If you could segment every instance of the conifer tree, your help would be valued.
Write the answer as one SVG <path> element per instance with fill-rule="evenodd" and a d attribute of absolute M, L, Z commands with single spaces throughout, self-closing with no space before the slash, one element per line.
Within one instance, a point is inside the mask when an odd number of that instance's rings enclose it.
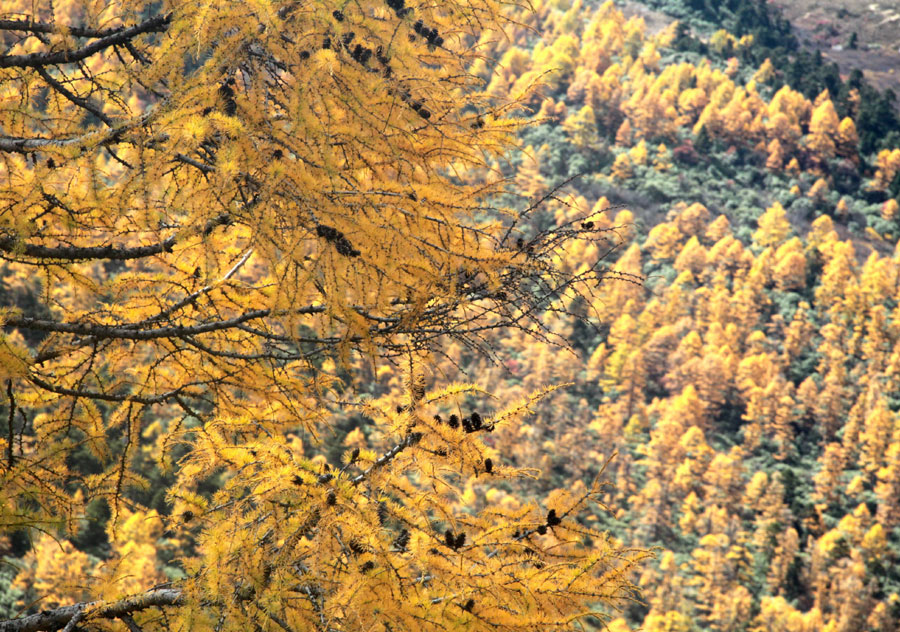
<path fill-rule="evenodd" d="M 818 160 L 826 160 L 834 155 L 838 141 L 841 140 L 840 129 L 840 122 L 826 90 L 817 100 L 817 104 L 812 112 L 810 122 L 810 133 L 808 139 L 808 145 Z M 849 136 L 849 130 L 845 130 Z"/>
<path fill-rule="evenodd" d="M 150 484 L 144 466 L 152 461 L 168 482 L 165 530 L 178 543 L 178 578 L 162 586 L 131 557 L 127 581 L 113 569 L 97 570 L 83 601 L 0 623 L 1 631 L 90 628 L 115 619 L 130 629 L 256 630 L 550 630 L 633 594 L 626 572 L 640 557 L 574 520 L 586 503 L 603 498 L 598 483 L 575 495 L 556 495 L 548 508 L 525 502 L 517 511 L 479 511 L 467 501 L 466 481 L 480 473 L 504 479 L 524 474 L 481 441 L 486 434 L 522 418 L 548 388 L 492 413 L 459 409 L 464 398 L 480 395 L 475 385 L 443 385 L 428 372 L 443 339 L 454 339 L 479 350 L 490 328 L 538 329 L 543 297 L 572 297 L 579 280 L 599 281 L 597 267 L 568 276 L 557 267 L 568 242 L 591 229 L 570 226 L 527 233 L 516 215 L 489 206 L 504 185 L 491 166 L 511 145 L 513 104 L 480 92 L 481 79 L 469 72 L 481 30 L 503 29 L 505 16 L 495 0 L 452 0 L 439 6 L 395 0 L 349 3 L 129 1 L 106 3 L 74 0 L 48 9 L 3 5 L 15 18 L 1 20 L 0 250 L 6 273 L 30 280 L 38 311 L 0 306 L 0 372 L 4 428 L 0 442 L 0 530 L 34 529 L 62 538 L 76 535 L 87 500 L 108 505 L 110 536 L 129 531 Z M 379 451 L 358 445 L 333 459 L 308 444 L 330 432 L 333 418 L 352 415 L 365 419 L 382 439 Z M 352 376 L 366 364 L 403 374 L 403 402 L 354 396 Z M 55 565 L 60 576 L 79 569 Z"/>

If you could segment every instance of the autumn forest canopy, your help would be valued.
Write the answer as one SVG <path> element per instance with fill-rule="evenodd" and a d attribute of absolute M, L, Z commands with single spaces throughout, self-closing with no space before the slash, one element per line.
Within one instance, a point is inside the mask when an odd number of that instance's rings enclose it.
<path fill-rule="evenodd" d="M 807 48 L 778 10 L 761 0 L 616 2 L 455 0 L 431 5 L 410 0 L 175 2 L 64 0 L 51 3 L 5 2 L 0 19 L 0 631 L 87 630 L 169 631 L 642 630 L 649 632 L 888 632 L 900 625 L 900 121 L 895 96 Z"/>

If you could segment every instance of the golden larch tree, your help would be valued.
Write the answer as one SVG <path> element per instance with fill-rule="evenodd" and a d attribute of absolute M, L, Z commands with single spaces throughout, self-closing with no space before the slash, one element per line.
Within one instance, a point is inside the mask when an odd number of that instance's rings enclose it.
<path fill-rule="evenodd" d="M 484 330 L 500 327 L 536 328 L 541 296 L 571 296 L 579 279 L 598 281 L 597 268 L 572 277 L 555 268 L 568 242 L 591 230 L 573 225 L 532 232 L 514 215 L 490 204 L 504 184 L 492 165 L 511 146 L 515 104 L 482 93 L 483 80 L 471 72 L 481 31 L 505 28 L 504 11 L 495 0 L 467 0 L 411 6 L 404 0 L 299 3 L 283 0 L 200 2 L 71 0 L 41 8 L 16 0 L 4 4 L 0 66 L 0 248 L 5 273 L 30 280 L 37 309 L 0 306 L 0 374 L 5 425 L 0 442 L 0 529 L 34 528 L 64 537 L 76 532 L 86 500 L 107 502 L 112 533 L 128 533 L 139 506 L 131 492 L 149 486 L 142 464 L 150 460 L 168 479 L 166 529 L 179 537 L 182 578 L 162 586 L 140 568 L 142 540 L 121 554 L 131 567 L 123 584 L 115 572 L 97 575 L 93 600 L 0 623 L 3 632 L 116 625 L 145 629 L 236 630 L 545 630 L 565 627 L 594 608 L 634 595 L 626 573 L 639 557 L 575 521 L 584 504 L 602 497 L 599 483 L 514 509 L 472 507 L 467 494 L 473 476 L 505 478 L 532 474 L 511 466 L 481 438 L 526 416 L 547 388 L 490 412 L 476 405 L 487 396 L 473 385 L 442 384 L 431 360 L 448 338 L 480 350 Z M 377 450 L 359 443 L 330 458 L 314 448 L 338 416 L 355 416 L 374 428 Z M 363 397 L 353 390 L 354 372 L 385 370 L 398 374 L 403 397 Z M 543 65 L 559 65 L 579 48 L 561 40 Z M 78 450 L 96 466 L 78 470 L 69 459 Z"/>

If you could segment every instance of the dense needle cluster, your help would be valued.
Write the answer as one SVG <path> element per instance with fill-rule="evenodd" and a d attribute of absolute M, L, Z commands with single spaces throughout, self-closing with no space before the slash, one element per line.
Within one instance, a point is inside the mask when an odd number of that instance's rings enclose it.
<path fill-rule="evenodd" d="M 379 44 L 375 50 L 375 57 L 378 63 L 382 65 L 383 69 L 382 73 L 385 78 L 390 78 L 392 74 L 392 69 L 389 63 L 389 58 L 385 55 L 383 46 Z"/>
<path fill-rule="evenodd" d="M 373 561 L 369 560 L 360 566 L 360 572 L 365 573 L 374 569 L 375 565 Z"/>

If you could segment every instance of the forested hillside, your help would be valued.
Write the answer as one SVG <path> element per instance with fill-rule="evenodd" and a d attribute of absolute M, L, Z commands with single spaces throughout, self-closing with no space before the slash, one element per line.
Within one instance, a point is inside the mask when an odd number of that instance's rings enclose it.
<path fill-rule="evenodd" d="M 517 128 L 518 150 L 485 161 L 451 160 L 442 167 L 455 183 L 473 188 L 493 177 L 506 183 L 479 212 L 487 227 L 505 207 L 520 211 L 507 234 L 514 251 L 581 283 L 598 269 L 604 281 L 576 294 L 554 286 L 554 306 L 501 329 L 512 317 L 502 304 L 479 312 L 485 326 L 473 337 L 429 347 L 427 376 L 395 359 L 395 366 L 331 352 L 315 357 L 316 370 L 338 394 L 363 393 L 367 399 L 356 413 L 333 408 L 327 433 L 294 427 L 284 436 L 291 450 L 310 458 L 303 485 L 331 470 L 340 474 L 389 450 L 418 400 L 451 401 L 426 427 L 462 455 L 457 494 L 440 499 L 449 515 L 501 516 L 506 526 L 530 524 L 509 534 L 514 543 L 538 533 L 544 551 L 601 540 L 611 578 L 621 569 L 640 589 L 640 598 L 614 600 L 619 607 L 607 623 L 591 616 L 578 624 L 591 629 L 656 632 L 890 632 L 900 627 L 900 119 L 894 96 L 802 49 L 786 20 L 763 1 L 652 0 L 644 3 L 673 17 L 671 25 L 655 33 L 612 1 L 548 0 L 511 12 L 505 33 L 491 28 L 472 41 L 470 71 L 484 82 L 484 103 L 511 97 L 526 107 L 513 120 L 487 107 L 466 110 L 469 128 Z M 9 564 L 0 569 L 0 615 L 76 602 L 92 594 L 78 579 L 92 573 L 121 592 L 136 592 L 190 575 L 182 561 L 205 540 L 196 521 L 230 477 L 210 467 L 191 494 L 165 495 L 184 446 L 172 447 L 166 463 L 153 460 L 171 418 L 145 425 L 136 457 L 148 480 L 116 514 L 116 531 L 106 502 L 91 502 L 77 532 L 61 538 L 15 530 L 0 542 Z M 4 302 L 40 312 L 40 282 L 0 266 Z M 475 448 L 466 443 L 485 419 L 506 419 L 511 410 L 535 412 L 517 423 L 491 425 Z M 410 535 L 405 529 L 380 553 L 365 552 L 366 565 L 408 548 Z M 503 295 L 482 276 L 460 272 L 452 284 Z M 534 580 L 545 566 L 530 547 L 519 552 Z M 419 22 L 408 40 L 433 45 L 436 35 Z M 453 456 L 430 442 L 427 456 L 445 469 Z M 436 551 L 422 534 L 410 546 L 432 561 Z M 474 601 L 465 603 L 455 629 L 472 625 Z M 391 516 L 398 527 L 415 512 L 403 508 Z M 492 533 L 481 517 L 464 524 Z M 75 453 L 71 460 L 92 466 L 89 455 Z M 558 530 L 557 510 L 571 527 Z"/>
<path fill-rule="evenodd" d="M 508 170 L 518 193 L 534 200 L 563 185 L 533 222 L 539 226 L 577 222 L 603 232 L 593 246 L 570 252 L 572 268 L 593 265 L 615 243 L 614 269 L 646 277 L 644 288 L 620 282 L 588 302 L 569 305 L 569 312 L 588 319 L 550 314 L 551 329 L 568 339 L 575 353 L 514 337 L 502 341 L 511 354 L 503 366 L 471 365 L 463 348 L 453 358 L 499 393 L 523 393 L 536 384 L 564 380 L 574 384 L 541 407 L 540 421 L 515 435 L 497 437 L 497 454 L 551 471 L 556 484 L 590 480 L 612 453 L 608 514 L 598 511 L 594 520 L 630 545 L 660 547 L 657 559 L 639 578 L 646 602 L 629 608 L 611 629 L 676 630 L 895 630 L 900 620 L 900 504 L 900 422 L 897 290 L 899 282 L 897 124 L 891 95 L 878 95 L 858 75 L 827 81 L 834 68 L 813 60 L 823 78 L 795 67 L 815 57 L 788 47 L 780 60 L 760 59 L 759 32 L 689 31 L 681 24 L 651 36 L 639 18 L 627 20 L 611 2 L 594 9 L 577 2 L 541 5 L 532 23 L 542 38 L 523 28 L 514 42 L 495 42 L 507 72 L 487 77 L 491 90 L 520 90 L 532 80 L 544 83 L 543 98 L 531 101 L 537 123 L 521 133 L 523 153 Z M 485 502 L 505 502 L 507 492 L 484 485 Z"/>

